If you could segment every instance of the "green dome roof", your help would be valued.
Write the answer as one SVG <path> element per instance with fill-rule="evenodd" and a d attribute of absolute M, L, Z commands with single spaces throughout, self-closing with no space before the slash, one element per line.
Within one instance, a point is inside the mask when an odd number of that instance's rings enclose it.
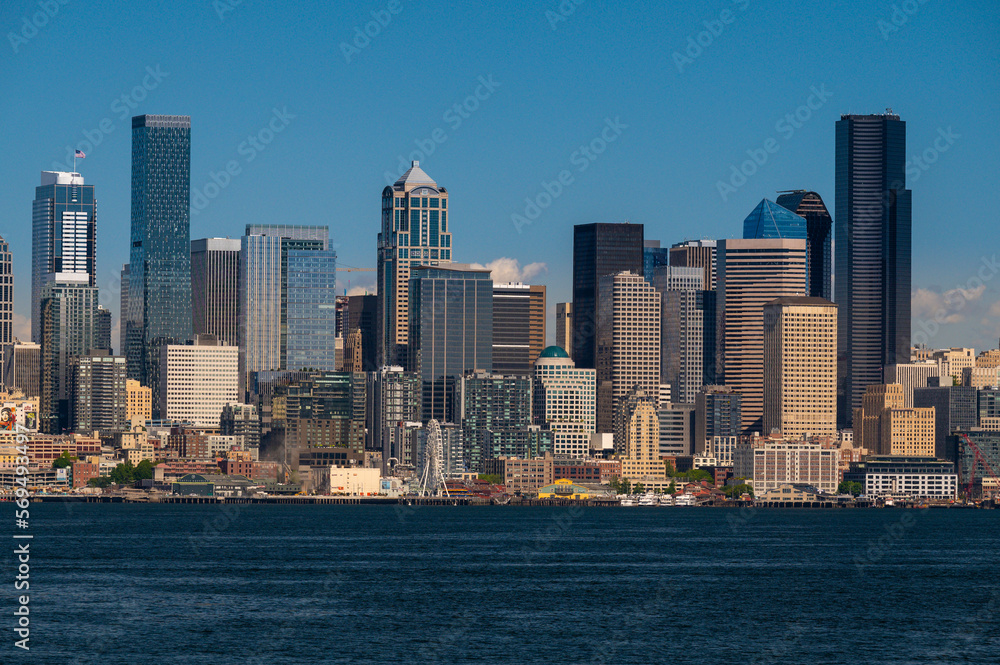
<path fill-rule="evenodd" d="M 558 346 L 549 346 L 543 350 L 539 357 L 540 358 L 569 358 L 569 356 L 565 350 Z"/>

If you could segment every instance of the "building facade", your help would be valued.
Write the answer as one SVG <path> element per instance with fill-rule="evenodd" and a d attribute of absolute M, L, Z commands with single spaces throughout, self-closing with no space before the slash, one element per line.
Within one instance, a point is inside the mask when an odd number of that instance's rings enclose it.
<path fill-rule="evenodd" d="M 540 355 L 535 364 L 533 394 L 533 415 L 535 424 L 546 427 L 553 432 L 554 453 L 558 457 L 583 457 L 588 456 L 590 437 L 596 430 L 596 369 L 577 368 L 565 350 L 557 346 L 546 348 Z"/>
<path fill-rule="evenodd" d="M 212 334 L 225 344 L 239 346 L 240 260 L 241 240 L 228 238 L 205 238 L 191 241 L 191 277 L 193 324 L 193 334 Z"/>
<path fill-rule="evenodd" d="M 717 285 L 717 240 L 690 240 L 673 244 L 669 251 L 669 265 L 676 267 L 700 267 L 704 272 L 704 282 L 706 290 L 715 290 Z"/>
<path fill-rule="evenodd" d="M 805 240 L 763 239 L 727 239 L 719 242 L 719 264 L 717 318 L 717 366 L 724 383 L 742 395 L 741 413 L 743 434 L 762 431 L 764 366 L 764 304 L 778 298 L 804 295 L 806 288 L 805 273 L 806 251 Z"/>
<path fill-rule="evenodd" d="M 31 288 L 32 316 L 32 342 L 41 343 L 41 308 L 42 289 L 48 276 L 68 273 L 87 275 L 87 286 L 96 287 L 96 202 L 94 185 L 85 185 L 83 176 L 77 173 L 42 171 L 41 184 L 37 187 L 32 210 L 32 279 Z"/>
<path fill-rule="evenodd" d="M 906 187 L 906 124 L 888 110 L 882 115 L 843 115 L 836 124 L 835 261 L 835 302 L 839 305 L 838 356 L 838 424 L 841 428 L 850 427 L 854 409 L 860 407 L 866 387 L 881 383 L 884 366 L 908 362 L 910 357 L 911 301 L 911 192 Z"/>
<path fill-rule="evenodd" d="M 169 344 L 163 347 L 161 353 L 161 373 L 160 391 L 157 397 L 160 406 L 159 411 L 165 420 L 189 422 L 196 426 L 209 427 L 218 427 L 220 415 L 226 405 L 239 401 L 239 368 L 238 347 L 222 344 L 211 335 L 200 335 L 190 343 L 182 345 Z"/>
<path fill-rule="evenodd" d="M 40 347 L 41 361 L 41 380 L 40 423 L 42 431 L 56 435 L 70 429 L 72 412 L 71 399 L 72 379 L 71 358 L 89 353 L 95 348 L 96 334 L 95 318 L 98 302 L 97 288 L 89 286 L 89 275 L 82 273 L 61 273 L 58 282 L 55 275 L 48 275 L 41 292 L 42 334 Z"/>
<path fill-rule="evenodd" d="M 443 266 L 452 262 L 452 243 L 448 215 L 448 191 L 441 187 L 422 170 L 418 161 L 413 161 L 410 168 L 394 184 L 383 189 L 381 200 L 381 231 L 378 237 L 378 306 L 377 310 L 378 342 L 377 365 L 407 364 L 405 353 L 410 332 L 409 317 L 411 268 L 418 265 Z"/>
<path fill-rule="evenodd" d="M 546 327 L 546 286 L 515 283 L 493 285 L 493 330 L 492 371 L 497 374 L 529 376 L 532 372 L 535 361 L 545 347 Z"/>
<path fill-rule="evenodd" d="M 114 356 L 107 354 L 78 356 L 72 359 L 72 393 L 71 397 L 72 419 L 72 429 L 77 433 L 88 434 L 97 430 L 103 434 L 129 430 L 127 414 L 126 359 L 122 356 Z"/>
<path fill-rule="evenodd" d="M 5 391 L 12 392 L 19 389 L 26 397 L 39 397 L 41 393 L 41 344 L 16 341 L 3 346 L 3 383 Z"/>
<path fill-rule="evenodd" d="M 656 269 L 651 279 L 653 285 L 661 295 L 661 380 L 671 385 L 675 402 L 693 404 L 697 393 L 704 384 L 705 354 L 705 344 L 712 346 L 710 355 L 714 357 L 714 339 L 706 335 L 706 326 L 710 334 L 714 329 L 714 293 L 704 290 L 704 268 L 663 266 Z"/>
<path fill-rule="evenodd" d="M 643 253 L 644 227 L 640 224 L 616 224 L 595 223 L 574 226 L 572 348 L 565 348 L 579 368 L 597 368 L 598 311 L 600 300 L 598 292 L 601 278 L 627 271 L 641 277 L 643 273 Z"/>
<path fill-rule="evenodd" d="M 572 348 L 573 344 L 572 337 L 572 303 L 556 303 L 556 346 L 565 350 Z"/>
<path fill-rule="evenodd" d="M 125 352 L 129 377 L 151 387 L 155 395 L 160 391 L 159 376 L 161 347 L 182 344 L 192 336 L 192 311 L 190 261 L 190 116 L 142 115 L 132 119 L 131 243 L 129 285 L 128 314 L 121 316 L 128 326 Z M 154 402 L 154 417 L 161 416 Z"/>
<path fill-rule="evenodd" d="M 777 430 L 786 440 L 795 440 L 808 436 L 836 436 L 837 393 L 836 389 L 837 319 L 837 306 L 823 298 L 795 296 L 778 299 L 764 305 L 764 397 L 763 430 L 767 434 Z"/>
<path fill-rule="evenodd" d="M 807 484 L 824 493 L 835 493 L 839 483 L 839 450 L 831 444 L 811 441 L 789 441 L 779 438 L 746 437 L 737 444 L 733 455 L 734 475 L 738 478 L 745 478 L 752 484 L 755 494 L 762 494 L 786 483 L 800 483 Z"/>
<path fill-rule="evenodd" d="M 807 258 L 807 272 L 809 276 L 809 290 L 807 295 L 833 301 L 834 296 L 833 289 L 833 258 L 832 249 L 833 237 L 832 218 L 819 194 L 815 192 L 803 190 L 785 191 L 776 199 L 776 203 L 806 220 Z"/>

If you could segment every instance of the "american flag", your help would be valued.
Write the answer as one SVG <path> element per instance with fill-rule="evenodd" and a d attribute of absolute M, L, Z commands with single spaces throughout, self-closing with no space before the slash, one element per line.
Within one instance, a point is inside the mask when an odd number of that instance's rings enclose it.
<path fill-rule="evenodd" d="M 78 158 L 86 158 L 86 156 L 84 152 L 80 150 L 77 149 L 75 152 L 75 157 Z"/>

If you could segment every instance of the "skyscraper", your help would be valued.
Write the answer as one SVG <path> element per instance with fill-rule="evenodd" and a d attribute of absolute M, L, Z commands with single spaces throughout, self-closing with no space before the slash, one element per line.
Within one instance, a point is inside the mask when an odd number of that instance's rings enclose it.
<path fill-rule="evenodd" d="M 825 299 L 810 297 L 783 297 L 764 305 L 764 394 L 763 433 L 768 434 L 776 428 L 786 440 L 797 440 L 806 436 L 836 436 L 836 358 L 837 306 Z"/>
<path fill-rule="evenodd" d="M 643 274 L 647 280 L 650 280 L 656 268 L 669 265 L 669 249 L 662 247 L 659 240 L 653 240 L 645 239 L 643 245 Z"/>
<path fill-rule="evenodd" d="M 103 352 L 93 355 L 88 354 L 74 357 L 71 362 L 72 391 L 71 396 L 72 428 L 75 432 L 89 434 L 95 430 L 105 433 L 126 431 L 129 427 L 127 415 L 126 362 L 124 357 L 111 355 Z"/>
<path fill-rule="evenodd" d="M 619 412 L 619 404 L 630 392 L 638 388 L 654 396 L 658 393 L 660 381 L 660 338 L 661 296 L 642 276 L 625 271 L 614 275 L 606 275 L 599 279 L 598 299 L 599 305 L 596 346 L 597 358 L 597 432 L 622 432 L 614 421 Z M 616 448 L 622 445 L 622 441 L 615 441 Z"/>
<path fill-rule="evenodd" d="M 836 126 L 836 179 L 835 302 L 839 305 L 838 356 L 838 426 L 851 426 L 854 409 L 860 406 L 866 386 L 880 384 L 885 365 L 909 362 L 910 357 L 911 271 L 911 191 L 906 189 L 905 172 L 906 126 L 899 116 L 889 112 L 879 115 L 842 115 Z"/>
<path fill-rule="evenodd" d="M 212 334 L 224 343 L 235 346 L 239 344 L 238 331 L 239 299 L 239 262 L 241 243 L 240 239 L 220 238 L 206 238 L 191 241 L 191 259 L 193 334 Z"/>
<path fill-rule="evenodd" d="M 14 342 L 3 346 L 3 385 L 5 390 L 11 392 L 18 389 L 27 397 L 39 397 L 41 393 L 40 379 L 41 375 L 40 344 L 15 340 Z"/>
<path fill-rule="evenodd" d="M 764 304 L 779 297 L 805 295 L 806 240 L 756 239 L 729 239 L 719 241 L 717 323 L 717 363 L 725 384 L 742 395 L 742 433 L 761 432 L 763 408 L 764 353 Z"/>
<path fill-rule="evenodd" d="M 710 345 L 714 351 L 715 338 L 708 338 L 704 332 L 707 319 L 714 319 L 714 299 L 706 297 L 703 281 L 705 273 L 702 267 L 663 266 L 656 269 L 650 280 L 662 297 L 661 312 L 661 379 L 671 385 L 674 403 L 694 404 L 695 396 L 704 383 L 703 377 L 705 344 Z M 714 330 L 714 325 L 709 325 L 710 330 Z"/>
<path fill-rule="evenodd" d="M 472 269 L 465 265 L 452 264 L 437 266 L 414 266 L 410 280 L 409 309 L 409 371 L 417 373 L 422 381 L 422 417 L 426 420 L 435 419 L 441 422 L 455 422 L 457 409 L 454 400 L 454 389 L 458 378 L 470 371 L 479 370 L 489 371 L 492 365 L 493 305 L 493 286 L 490 270 Z"/>
<path fill-rule="evenodd" d="M 547 427 L 552 430 L 554 439 L 554 452 L 556 456 L 581 458 L 588 456 L 590 439 L 596 428 L 596 370 L 578 368 L 561 347 L 552 346 L 545 349 L 535 363 L 533 391 L 533 416 L 535 424 Z"/>
<path fill-rule="evenodd" d="M 89 287 L 96 286 L 96 203 L 94 185 L 84 185 L 84 178 L 77 173 L 42 171 L 41 184 L 36 190 L 32 213 L 32 341 L 41 342 L 41 292 L 48 274 L 87 274 Z"/>
<path fill-rule="evenodd" d="M 128 300 L 130 285 L 130 273 L 129 264 L 123 264 L 120 275 L 119 290 L 120 307 L 119 322 L 119 328 L 118 351 L 119 355 L 126 355 L 127 342 L 128 338 Z"/>
<path fill-rule="evenodd" d="M 691 240 L 673 244 L 669 251 L 669 265 L 676 267 L 701 267 L 705 272 L 705 290 L 715 290 L 717 280 L 717 240 Z"/>
<path fill-rule="evenodd" d="M 597 368 L 597 349 L 596 344 L 598 317 L 598 295 L 599 281 L 602 277 L 628 271 L 641 277 L 643 273 L 643 241 L 644 227 L 640 224 L 621 224 L 594 223 L 574 226 L 573 293 L 573 347 L 565 349 L 579 368 Z"/>
<path fill-rule="evenodd" d="M 336 253 L 328 248 L 328 227 L 292 225 L 246 225 L 246 235 L 241 239 L 239 327 L 242 372 L 308 368 L 331 371 L 336 369 L 336 291 Z"/>
<path fill-rule="evenodd" d="M 572 303 L 556 303 L 556 346 L 564 350 L 572 348 L 573 344 L 572 337 Z"/>
<path fill-rule="evenodd" d="M 97 288 L 89 286 L 89 275 L 81 273 L 64 275 L 57 282 L 56 275 L 49 274 L 41 292 L 41 310 L 42 316 L 40 425 L 43 432 L 57 434 L 71 428 L 71 395 L 72 371 L 71 362 L 74 357 L 88 354 L 95 348 L 96 334 L 95 319 L 98 301 Z"/>
<path fill-rule="evenodd" d="M 809 296 L 833 300 L 833 257 L 832 252 L 833 238 L 832 219 L 819 193 L 803 190 L 794 190 L 782 193 L 776 200 L 777 204 L 793 212 L 806 220 L 807 238 L 807 271 L 809 275 Z"/>
<path fill-rule="evenodd" d="M 128 376 L 151 388 L 154 395 L 159 394 L 160 348 L 168 344 L 182 344 L 192 336 L 189 211 L 190 207 L 190 116 L 143 115 L 132 118 L 131 242 L 128 311 L 126 349 Z M 160 417 L 154 403 L 154 418 Z"/>
<path fill-rule="evenodd" d="M 95 333 L 94 350 L 102 350 L 110 354 L 112 350 L 111 341 L 112 321 L 111 312 L 99 304 L 95 313 Z"/>
<path fill-rule="evenodd" d="M 348 297 L 347 331 L 361 330 L 362 370 L 368 372 L 377 370 L 377 319 L 378 295 L 358 295 Z"/>
<path fill-rule="evenodd" d="M 452 261 L 452 247 L 448 216 L 448 191 L 441 187 L 422 170 L 418 161 L 413 161 L 411 167 L 390 187 L 385 187 L 382 192 L 382 208 L 381 231 L 378 238 L 378 365 L 405 363 L 403 354 L 408 343 L 409 278 L 412 265 L 445 265 Z"/>
<path fill-rule="evenodd" d="M 543 349 L 545 341 L 545 285 L 507 284 L 493 284 L 493 361 L 492 370 L 495 374 L 528 376 L 532 373 L 535 361 Z"/>
<path fill-rule="evenodd" d="M 12 256 L 7 242 L 0 236 L 0 344 L 10 344 L 14 342 L 13 329 L 13 289 Z"/>

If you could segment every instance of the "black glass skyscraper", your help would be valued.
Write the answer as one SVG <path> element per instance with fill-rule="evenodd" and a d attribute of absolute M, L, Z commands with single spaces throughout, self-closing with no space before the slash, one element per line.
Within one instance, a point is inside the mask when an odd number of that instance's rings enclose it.
<path fill-rule="evenodd" d="M 836 126 L 836 177 L 835 302 L 841 307 L 838 322 L 838 427 L 850 427 L 854 408 L 859 407 L 866 386 L 883 383 L 883 366 L 910 361 L 911 224 L 911 193 L 905 186 L 905 122 L 890 111 L 881 115 L 842 115 Z"/>
<path fill-rule="evenodd" d="M 833 238 L 832 219 L 819 193 L 803 190 L 796 190 L 783 193 L 776 199 L 776 203 L 806 220 L 807 257 L 808 295 L 833 300 L 833 259 L 832 254 Z"/>
<path fill-rule="evenodd" d="M 631 224 L 594 223 L 574 226 L 573 303 L 573 349 L 567 349 L 578 368 L 596 368 L 597 291 L 600 277 L 626 271 L 642 276 L 644 259 L 644 228 L 642 224 Z"/>
<path fill-rule="evenodd" d="M 192 333 L 189 212 L 190 198 L 190 116 L 143 115 L 132 118 L 132 183 L 130 277 L 127 322 L 127 360 L 128 376 L 153 389 L 153 394 L 158 394 L 158 374 L 160 347 L 165 344 L 179 344 L 190 338 Z"/>

